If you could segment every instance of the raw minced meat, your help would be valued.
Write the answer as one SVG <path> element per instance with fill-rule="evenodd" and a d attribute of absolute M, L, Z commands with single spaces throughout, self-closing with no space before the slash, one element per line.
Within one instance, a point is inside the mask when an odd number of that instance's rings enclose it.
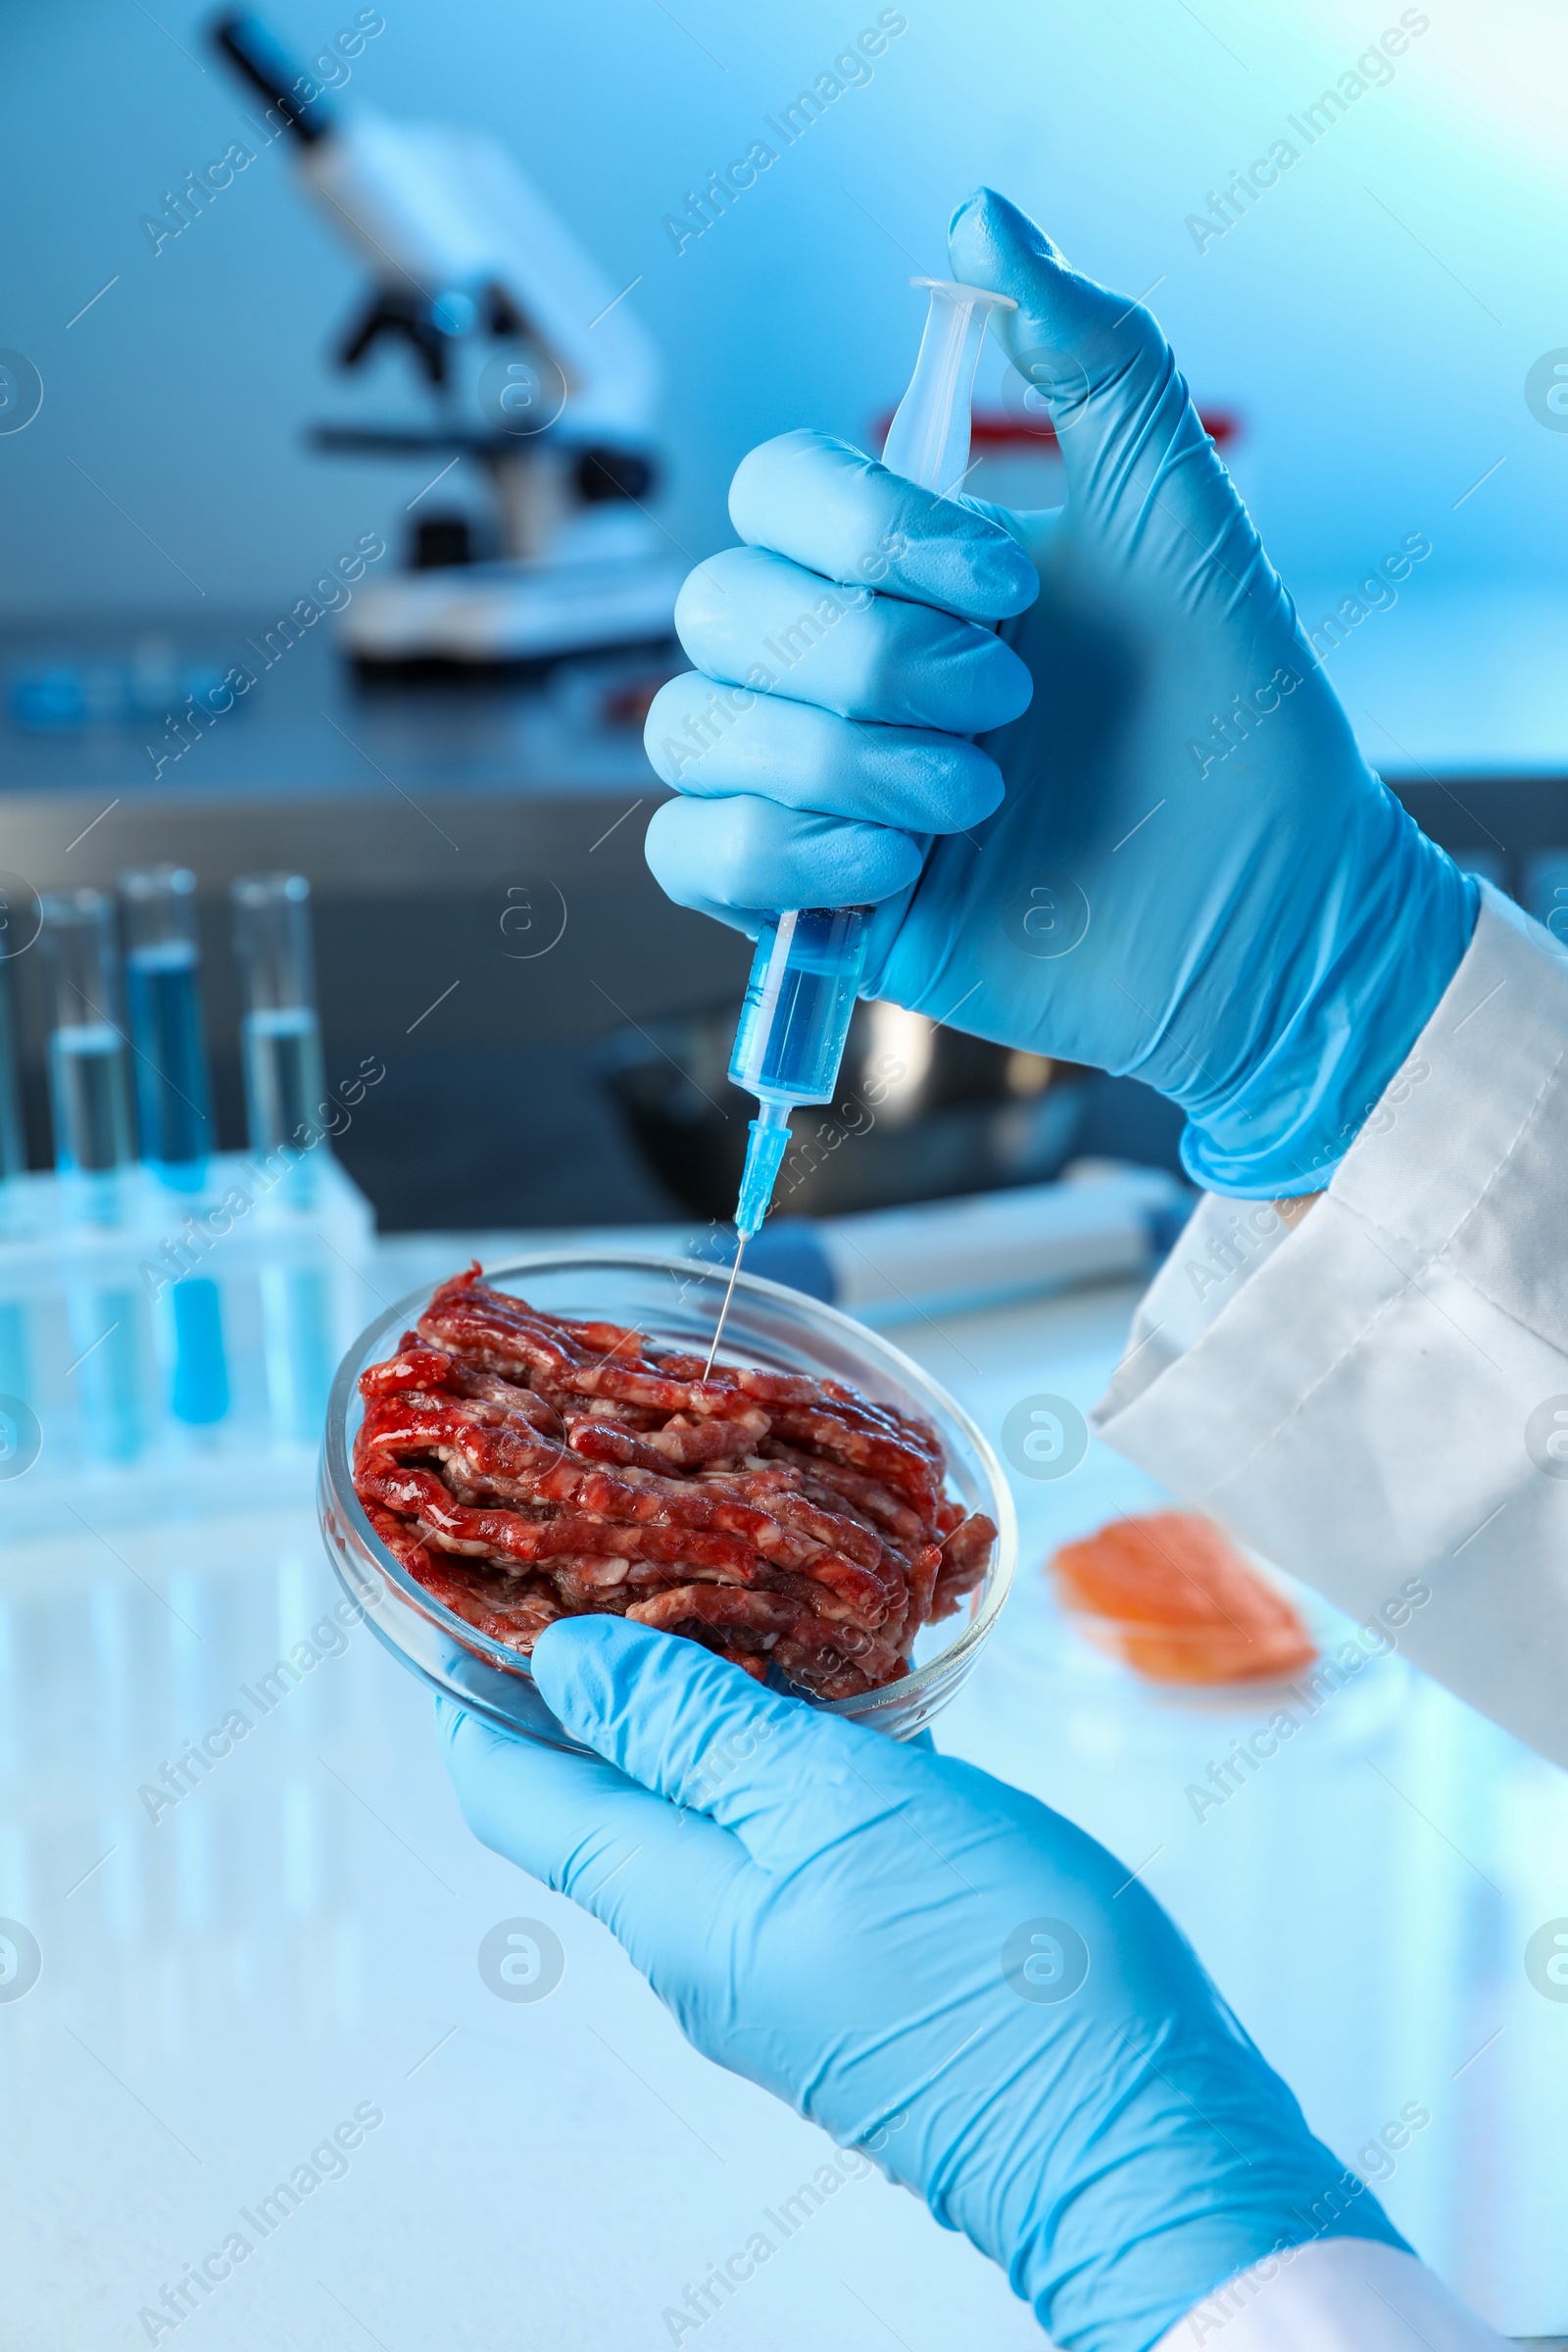
<path fill-rule="evenodd" d="M 702 1357 L 656 1349 L 639 1332 L 609 1322 L 556 1318 L 481 1282 L 477 1266 L 442 1286 L 396 1354 L 361 1375 L 365 1413 L 355 1444 L 354 1486 L 376 1532 L 409 1573 L 455 1615 L 524 1655 L 547 1624 L 565 1614 L 614 1613 L 696 1640 L 761 1679 L 772 1669 L 819 1698 L 843 1698 L 880 1687 L 906 1674 L 919 1627 L 950 1614 L 986 1574 L 998 1531 L 984 1514 L 966 1514 L 945 1493 L 946 1466 L 937 1433 L 924 1421 L 832 1380 L 720 1364 L 706 1378 Z"/>

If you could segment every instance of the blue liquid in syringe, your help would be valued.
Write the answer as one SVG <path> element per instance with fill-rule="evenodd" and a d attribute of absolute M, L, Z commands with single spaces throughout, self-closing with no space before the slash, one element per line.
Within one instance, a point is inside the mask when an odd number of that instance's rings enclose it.
<path fill-rule="evenodd" d="M 197 950 L 188 942 L 175 940 L 133 950 L 126 959 L 126 987 L 132 1036 L 136 1047 L 135 1073 L 143 1156 L 169 1177 L 188 1171 L 197 1173 L 214 1147 L 203 1034 Z"/>
<path fill-rule="evenodd" d="M 865 909 L 803 908 L 770 913 L 762 917 L 729 1070 L 731 1082 L 758 1097 L 760 1115 L 751 1122 L 736 1213 L 737 1233 L 742 1243 L 759 1230 L 766 1213 L 789 1142 L 789 1112 L 795 1104 L 831 1102 L 866 954 Z"/>
<path fill-rule="evenodd" d="M 765 918 L 743 1005 L 730 1069 L 732 1082 L 762 1099 L 797 1104 L 831 1101 L 864 959 L 864 916 L 860 909 L 811 909 Z"/>

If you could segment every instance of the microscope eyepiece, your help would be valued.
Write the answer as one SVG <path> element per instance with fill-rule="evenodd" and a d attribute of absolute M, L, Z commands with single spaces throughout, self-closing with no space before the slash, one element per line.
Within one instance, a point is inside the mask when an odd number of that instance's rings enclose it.
<path fill-rule="evenodd" d="M 213 43 L 302 139 L 310 144 L 327 133 L 333 122 L 333 113 L 319 84 L 296 64 L 262 20 L 251 11 L 231 11 L 216 19 L 210 29 Z"/>

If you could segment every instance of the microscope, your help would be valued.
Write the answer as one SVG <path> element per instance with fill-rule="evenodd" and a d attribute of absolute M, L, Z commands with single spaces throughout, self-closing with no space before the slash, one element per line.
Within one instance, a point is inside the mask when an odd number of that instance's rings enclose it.
<path fill-rule="evenodd" d="M 406 568 L 361 589 L 337 622 L 345 650 L 364 674 L 471 676 L 540 666 L 576 655 L 667 644 L 683 570 L 646 509 L 657 478 L 650 432 L 658 389 L 658 359 L 635 318 L 505 149 L 484 133 L 388 122 L 366 109 L 340 110 L 251 12 L 231 12 L 211 26 L 216 49 L 266 101 L 270 124 L 288 137 L 300 186 L 368 272 L 369 291 L 336 346 L 337 365 L 357 370 L 389 344 L 403 347 L 431 405 L 427 423 L 324 422 L 311 429 L 312 445 L 326 453 L 406 459 L 432 477 L 413 501 Z M 477 503 L 421 505 L 460 466 L 477 470 L 485 487 Z"/>

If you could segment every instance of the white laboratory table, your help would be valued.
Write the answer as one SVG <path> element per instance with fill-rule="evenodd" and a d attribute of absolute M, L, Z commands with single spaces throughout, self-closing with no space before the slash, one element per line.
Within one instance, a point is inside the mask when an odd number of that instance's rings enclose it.
<path fill-rule="evenodd" d="M 605 1930 L 470 1840 L 438 1759 L 428 1697 L 361 1629 L 263 1717 L 241 1697 L 338 1597 L 315 1529 L 310 1460 L 275 1458 L 225 1507 L 117 1513 L 112 1485 L 62 1492 L 0 1563 L 0 1914 L 32 1937 L 0 1991 L 4 2352 L 107 2352 L 178 2338 L 218 2352 L 655 2352 L 676 2336 L 663 2312 L 748 2239 L 831 2151 L 816 2130 L 694 2054 Z M 1081 1645 L 1055 1615 L 1039 1565 L 1054 1541 L 1158 1497 L 1098 1444 L 1070 1477 L 1017 1483 L 1024 1540 L 1014 1597 L 938 1740 L 1063 1809 L 1110 1844 L 1169 1906 L 1318 2131 L 1348 2162 L 1412 2104 L 1431 2114 L 1380 2189 L 1396 2223 L 1459 2291 L 1508 2333 L 1548 2338 L 1568 2327 L 1568 2005 L 1534 1988 L 1523 1958 L 1532 1933 L 1568 1910 L 1568 1782 L 1394 1657 L 1370 1665 L 1229 1802 L 1199 1820 L 1185 1790 L 1269 1705 L 1155 1694 Z M 998 2273 L 875 2176 L 847 2182 L 687 2344 L 768 2352 L 1035 2347 L 1042 2337 Z M 1048 1390 L 1089 1405 L 1117 1354 L 1133 1293 L 1121 1287 L 904 1328 L 896 1336 L 996 1434 L 1015 1400 Z M 499 1998 L 478 1964 L 486 1935 L 516 1918 L 544 1922 L 564 1948 L 564 1975 L 546 1999 Z M 155 1823 L 137 1790 L 237 1705 L 258 1718 L 251 1734 Z M 427 1236 L 381 1245 L 368 1264 L 365 1317 L 467 1252 Z M 218 2277 L 182 2320 L 142 2316 L 208 2256 Z M 259 2203 L 293 2179 L 302 2192 L 257 2227 Z"/>

